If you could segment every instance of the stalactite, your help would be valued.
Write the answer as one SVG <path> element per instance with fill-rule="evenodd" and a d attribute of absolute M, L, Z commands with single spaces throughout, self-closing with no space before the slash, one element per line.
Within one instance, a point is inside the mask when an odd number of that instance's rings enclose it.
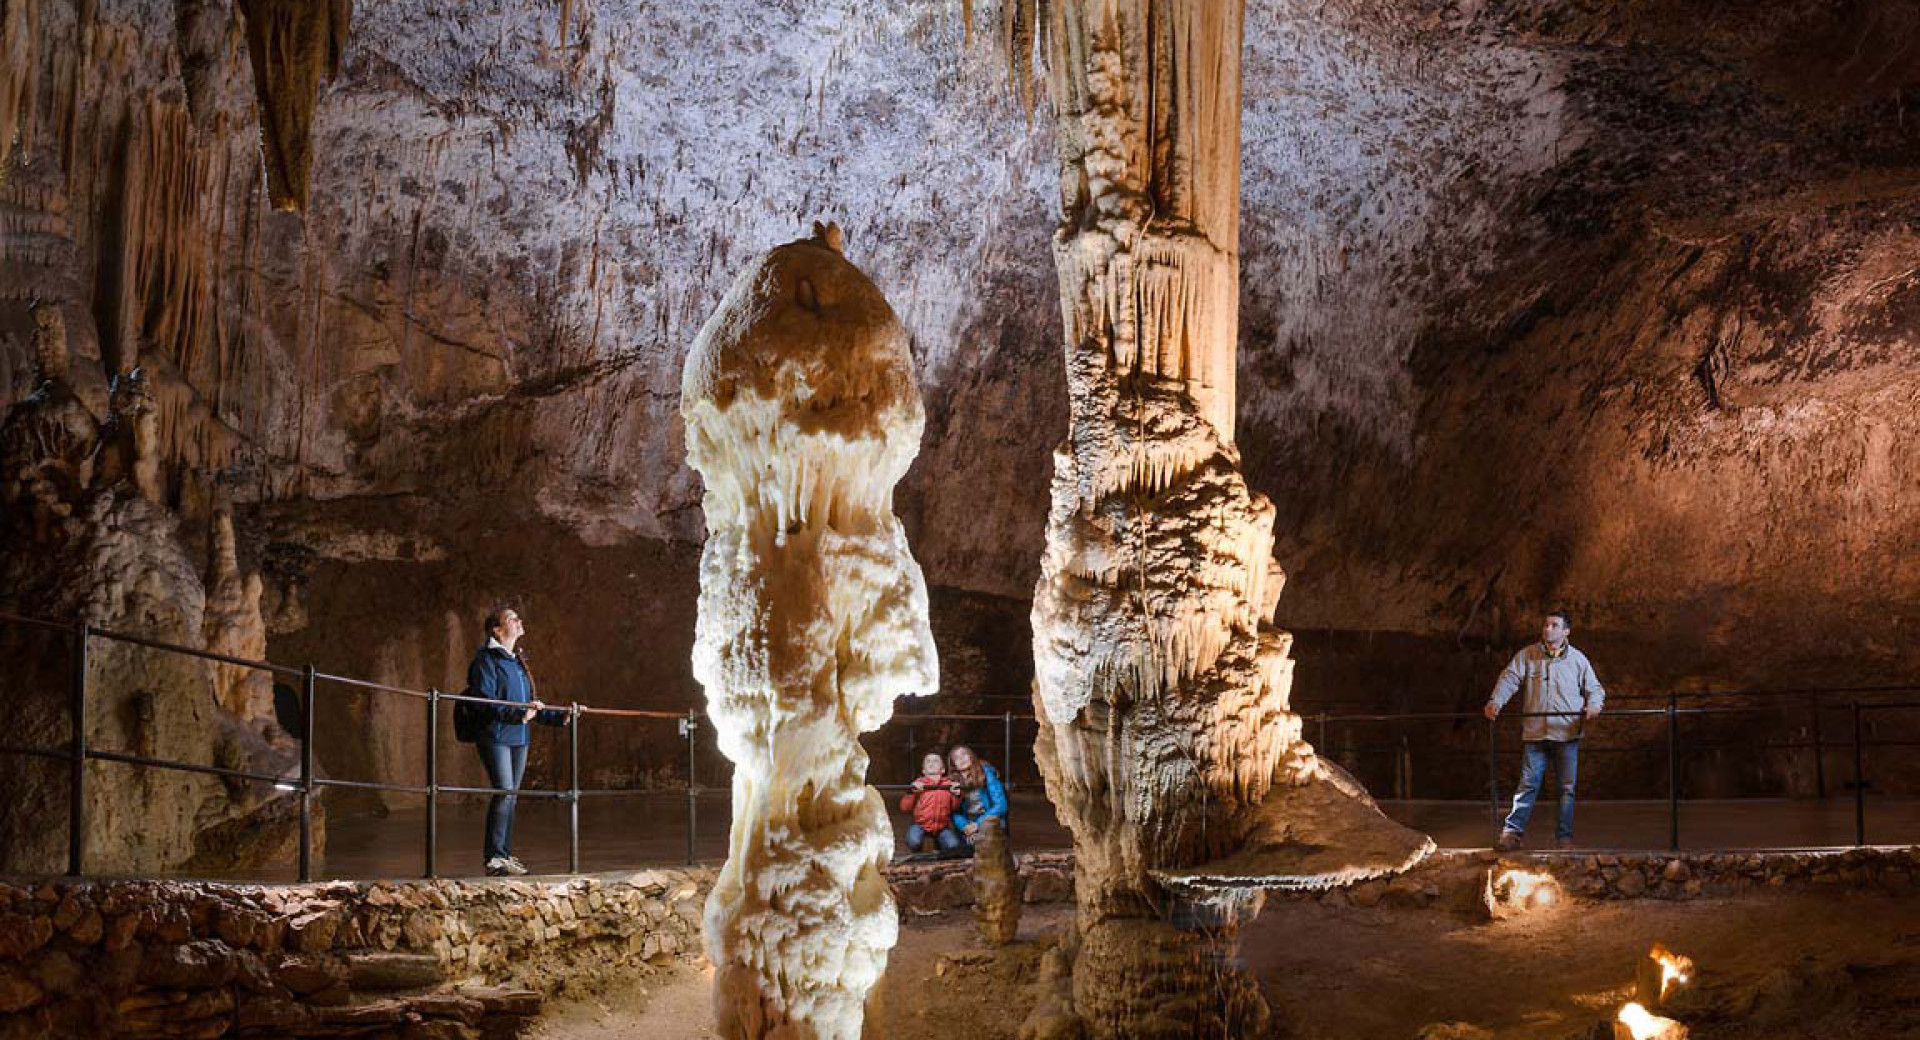
<path fill-rule="evenodd" d="M 219 0 L 174 0 L 174 40 L 180 63 L 180 77 L 184 86 L 188 109 L 196 127 L 204 131 L 212 129 L 221 69 L 226 55 L 227 29 L 231 15 L 229 6 Z"/>
<path fill-rule="evenodd" d="M 1023 111 L 1031 113 L 1035 103 L 1034 81 L 1032 68 L 1035 57 L 1035 34 L 1038 17 L 1037 0 L 1002 0 L 1002 46 L 1006 53 L 1016 97 L 1021 103 Z"/>
<path fill-rule="evenodd" d="M 122 319 L 134 322 L 124 333 L 152 354 L 163 358 L 189 379 L 198 374 L 204 361 L 210 371 L 218 368 L 218 360 L 201 356 L 215 339 L 211 319 L 214 291 L 211 274 L 216 240 L 208 221 L 224 171 L 220 167 L 224 152 L 200 147 L 189 115 L 182 107 L 149 100 L 133 124 L 122 205 L 122 269 L 130 295 Z M 131 355 L 122 364 L 135 362 Z"/>
<path fill-rule="evenodd" d="M 0 182 L 4 181 L 16 152 L 26 154 L 33 146 L 40 55 L 39 0 L 0 0 Z"/>
<path fill-rule="evenodd" d="M 245 22 L 271 197 L 277 210 L 305 209 L 312 158 L 311 137 L 313 116 L 321 90 L 337 73 L 346 42 L 352 8 L 351 0 L 237 0 Z"/>

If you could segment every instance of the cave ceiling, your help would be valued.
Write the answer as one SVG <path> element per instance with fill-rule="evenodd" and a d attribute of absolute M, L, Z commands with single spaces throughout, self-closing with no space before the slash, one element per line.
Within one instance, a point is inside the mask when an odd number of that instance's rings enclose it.
<path fill-rule="evenodd" d="M 1024 598 L 1036 576 L 1052 447 L 1066 423 L 1051 231 L 1059 208 L 1050 122 L 1015 96 L 996 3 L 377 1 L 352 3 L 6 0 L 5 132 L 19 140 L 4 195 L 6 300 L 53 296 L 93 322 L 75 337 L 109 371 L 139 363 L 168 377 L 167 440 L 181 471 L 220 470 L 225 494 L 378 526 L 396 502 L 423 515 L 477 501 L 534 515 L 595 546 L 640 538 L 694 544 L 704 531 L 676 407 L 684 352 L 746 258 L 830 218 L 909 328 L 928 405 L 927 439 L 900 503 L 931 584 Z M 1283 622 L 1451 630 L 1489 598 L 1515 606 L 1568 596 L 1625 626 L 1689 603 L 1790 624 L 1786 598 L 1835 595 L 1848 612 L 1900 610 L 1920 585 L 1914 445 L 1920 359 L 1920 4 L 1890 2 L 1250 2 L 1245 67 L 1239 437 L 1250 483 L 1279 506 L 1278 557 L 1293 575 Z M 32 384 L 21 336 L 11 338 L 0 388 L 17 401 Z M 258 53 L 276 34 L 302 41 L 278 67 Z"/>

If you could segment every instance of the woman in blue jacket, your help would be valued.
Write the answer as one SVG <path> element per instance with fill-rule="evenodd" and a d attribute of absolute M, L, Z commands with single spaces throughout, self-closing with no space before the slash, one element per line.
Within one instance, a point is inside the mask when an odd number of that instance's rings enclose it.
<path fill-rule="evenodd" d="M 971 845 L 985 819 L 996 819 L 1004 829 L 1008 811 L 1008 803 L 1003 784 L 995 767 L 979 759 L 972 749 L 963 745 L 956 745 L 948 751 L 949 775 L 959 783 L 962 789 L 962 800 L 952 819 L 955 827 Z"/>
<path fill-rule="evenodd" d="M 529 740 L 528 723 L 536 721 L 549 725 L 566 725 L 571 717 L 567 711 L 548 708 L 534 696 L 533 681 L 519 653 L 518 643 L 526 629 L 516 610 L 500 608 L 486 615 L 487 643 L 478 650 L 468 670 L 468 694 L 502 702 L 497 706 L 484 706 L 474 742 L 488 776 L 490 787 L 506 792 L 518 791 L 525 771 Z M 527 868 L 511 852 L 511 835 L 517 796 L 502 792 L 491 797 L 486 818 L 483 858 L 489 877 L 527 874 Z"/>

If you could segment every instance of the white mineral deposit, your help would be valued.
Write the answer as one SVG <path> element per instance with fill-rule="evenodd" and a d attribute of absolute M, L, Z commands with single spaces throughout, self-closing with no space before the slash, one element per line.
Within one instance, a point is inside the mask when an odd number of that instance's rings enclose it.
<path fill-rule="evenodd" d="M 708 535 L 701 560 L 699 612 L 693 663 L 721 749 L 735 765 L 729 856 L 708 901 L 705 927 L 720 1034 L 728 1038 L 786 1037 L 855 1040 L 862 1035 L 866 1003 L 898 935 L 894 903 L 881 872 L 894 842 L 882 799 L 865 782 L 868 759 L 857 738 L 889 719 L 896 696 L 933 694 L 938 683 L 925 584 L 892 508 L 892 492 L 917 452 L 925 420 L 905 331 L 875 284 L 842 256 L 838 228 L 816 226 L 815 238 L 779 247 L 750 263 L 703 328 L 685 365 L 682 400 L 690 463 L 702 474 Z"/>

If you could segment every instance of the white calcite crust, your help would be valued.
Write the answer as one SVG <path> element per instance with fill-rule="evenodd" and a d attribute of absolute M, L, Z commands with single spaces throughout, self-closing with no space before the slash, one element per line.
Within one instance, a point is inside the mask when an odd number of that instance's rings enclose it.
<path fill-rule="evenodd" d="M 868 995 L 880 978 L 898 933 L 894 904 L 882 875 L 894 841 L 881 796 L 864 784 L 868 759 L 857 738 L 890 718 L 894 697 L 935 693 L 939 682 L 924 580 L 892 508 L 892 490 L 916 455 L 924 423 L 907 333 L 876 286 L 840 254 L 837 228 L 759 256 L 738 278 L 702 331 L 685 366 L 682 397 L 689 461 L 702 474 L 707 527 L 693 668 L 704 688 L 720 748 L 735 764 L 730 855 L 708 901 L 705 927 L 721 1035 L 728 1037 L 859 1038 Z"/>

